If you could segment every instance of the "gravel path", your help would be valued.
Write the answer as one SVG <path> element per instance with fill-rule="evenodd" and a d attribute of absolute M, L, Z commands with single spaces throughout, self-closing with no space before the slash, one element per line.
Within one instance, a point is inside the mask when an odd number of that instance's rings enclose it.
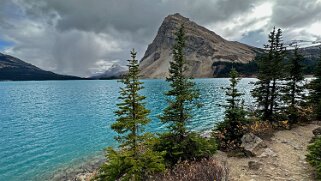
<path fill-rule="evenodd" d="M 221 161 L 226 161 L 230 169 L 229 180 L 234 181 L 307 181 L 314 180 L 313 170 L 305 160 L 305 156 L 307 153 L 307 146 L 312 137 L 313 137 L 312 130 L 320 126 L 316 124 L 310 124 L 303 126 L 299 126 L 290 130 L 277 131 L 270 139 L 264 141 L 266 144 L 276 155 L 259 158 L 258 157 L 244 158 L 227 157 L 225 153 L 220 152 L 214 156 Z M 251 161 L 260 168 L 256 169 L 249 169 L 249 163 Z"/>

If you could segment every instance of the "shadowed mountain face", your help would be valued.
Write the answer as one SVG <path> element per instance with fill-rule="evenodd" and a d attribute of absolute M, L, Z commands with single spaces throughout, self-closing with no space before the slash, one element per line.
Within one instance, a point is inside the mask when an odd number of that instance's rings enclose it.
<path fill-rule="evenodd" d="M 78 77 L 73 76 L 69 76 L 56 74 L 52 72 L 43 70 L 31 64 L 29 64 L 17 58 L 8 55 L 2 54 L 0 52 L 0 80 L 72 80 L 83 79 Z"/>
<path fill-rule="evenodd" d="M 186 59 L 188 71 L 186 73 L 187 76 L 198 77 L 216 77 L 219 71 L 222 67 L 214 65 L 218 62 L 232 62 L 244 64 L 248 63 L 254 59 L 257 52 L 261 52 L 261 50 L 235 41 L 228 41 L 211 31 L 201 26 L 200 26 L 179 14 L 175 14 L 166 17 L 161 25 L 155 38 L 152 43 L 148 47 L 140 63 L 141 76 L 145 78 L 163 78 L 168 76 L 169 61 L 172 61 L 172 48 L 175 42 L 175 33 L 183 23 L 185 29 L 186 45 L 184 54 Z"/>

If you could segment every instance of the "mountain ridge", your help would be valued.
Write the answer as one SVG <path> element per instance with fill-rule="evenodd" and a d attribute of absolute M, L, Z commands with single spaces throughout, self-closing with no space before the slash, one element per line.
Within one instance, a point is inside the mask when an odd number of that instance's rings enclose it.
<path fill-rule="evenodd" d="M 127 71 L 128 70 L 126 66 L 122 66 L 116 63 L 117 64 L 114 64 L 108 69 L 102 73 L 97 74 L 90 77 L 92 79 L 114 79 L 121 78 Z"/>
<path fill-rule="evenodd" d="M 4 81 L 13 81 L 34 80 L 78 80 L 85 79 L 79 77 L 73 76 L 56 74 L 56 73 L 49 71 L 43 70 L 29 63 L 25 62 L 18 58 L 8 55 L 1 53 L 0 54 L 0 80 Z"/>

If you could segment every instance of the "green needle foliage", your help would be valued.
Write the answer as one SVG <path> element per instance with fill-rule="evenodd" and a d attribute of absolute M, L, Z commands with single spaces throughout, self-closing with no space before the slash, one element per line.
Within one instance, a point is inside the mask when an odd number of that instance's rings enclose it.
<path fill-rule="evenodd" d="M 162 122 L 168 126 L 169 132 L 165 133 L 160 136 L 160 144 L 155 147 L 156 150 L 161 151 L 166 151 L 165 159 L 168 164 L 172 165 L 181 160 L 197 159 L 211 155 L 216 150 L 216 146 L 213 140 L 206 140 L 195 133 L 191 133 L 187 131 L 186 125 L 192 116 L 190 111 L 196 106 L 200 106 L 197 100 L 199 97 L 199 92 L 195 88 L 195 83 L 188 78 L 184 76 L 184 72 L 186 69 L 183 51 L 184 53 L 185 41 L 184 28 L 182 25 L 176 34 L 176 42 L 173 48 L 173 61 L 170 62 L 170 69 L 169 67 L 170 76 L 166 79 L 170 84 L 171 90 L 165 93 L 168 97 L 168 107 L 164 109 L 163 114 L 160 118 Z"/>
<path fill-rule="evenodd" d="M 256 98 L 259 107 L 259 111 L 261 115 L 263 120 L 267 120 L 271 122 L 274 121 L 274 117 L 276 112 L 278 108 L 278 103 L 280 100 L 280 86 L 278 81 L 284 78 L 283 68 L 283 63 L 285 55 L 285 48 L 282 42 L 282 32 L 279 28 L 276 32 L 275 27 L 269 35 L 268 44 L 264 45 L 265 52 L 261 59 L 258 61 L 259 69 L 258 78 L 259 80 L 255 83 L 255 87 L 252 92 L 253 97 Z"/>
<path fill-rule="evenodd" d="M 168 123 L 168 127 L 172 133 L 183 139 L 186 133 L 186 125 L 187 121 L 191 118 L 191 110 L 195 105 L 196 101 L 199 97 L 199 92 L 194 88 L 196 84 L 188 78 L 186 78 L 183 74 L 186 69 L 185 62 L 183 54 L 183 50 L 185 46 L 184 27 L 183 29 L 183 25 L 176 34 L 176 43 L 173 48 L 173 58 L 174 60 L 170 62 L 170 69 L 169 67 L 170 76 L 166 80 L 169 82 L 172 89 L 164 94 L 169 97 L 168 102 L 169 104 L 167 108 L 165 108 L 164 113 L 160 118 L 163 123 Z"/>
<path fill-rule="evenodd" d="M 283 95 L 283 100 L 287 108 L 286 112 L 288 113 L 289 117 L 290 124 L 297 123 L 299 115 L 298 111 L 298 107 L 302 101 L 304 97 L 304 92 L 303 94 L 304 89 L 303 80 L 304 82 L 303 69 L 303 65 L 300 63 L 302 62 L 304 58 L 299 52 L 299 50 L 297 46 L 296 46 L 294 50 L 294 54 L 291 58 L 289 67 L 287 68 L 288 72 L 287 78 L 285 79 L 287 82 L 283 90 L 282 89 Z"/>
<path fill-rule="evenodd" d="M 152 150 L 154 142 L 157 141 L 151 133 L 145 133 L 144 128 L 151 120 L 147 117 L 150 111 L 145 108 L 143 101 L 146 97 L 139 95 L 139 91 L 143 89 L 142 82 L 140 82 L 138 78 L 139 70 L 138 60 L 136 60 L 136 52 L 132 49 L 131 54 L 132 59 L 129 62 L 129 69 L 128 73 L 121 81 L 125 86 L 120 91 L 120 95 L 119 99 L 123 101 L 117 105 L 119 109 L 115 112 L 118 118 L 114 124 L 110 127 L 119 134 L 115 138 L 120 144 L 119 149 L 121 150 L 117 151 L 109 147 L 106 154 L 108 162 L 101 167 L 100 171 L 99 180 L 108 180 L 112 181 L 117 180 L 142 180 L 147 177 L 147 175 L 164 170 L 163 157 L 164 153 L 160 152 L 156 152 Z"/>
<path fill-rule="evenodd" d="M 239 97 L 243 95 L 243 94 L 239 92 L 237 88 L 237 84 L 238 84 L 240 79 L 238 73 L 233 67 L 230 73 L 230 87 L 227 87 L 226 90 L 226 95 L 230 98 L 227 98 L 228 107 L 227 105 L 228 110 L 235 109 L 235 108 L 239 108 L 240 99 Z"/>
<path fill-rule="evenodd" d="M 310 102 L 311 102 L 314 109 L 314 113 L 315 113 L 317 119 L 320 120 L 321 120 L 321 48 L 320 50 L 320 56 L 319 61 L 317 66 L 316 71 L 314 75 L 316 79 L 314 80 L 310 83 Z"/>
<path fill-rule="evenodd" d="M 307 160 L 312 166 L 316 168 L 317 174 L 317 179 L 321 181 L 321 136 L 314 141 L 314 143 L 308 146 L 308 151 Z"/>
<path fill-rule="evenodd" d="M 226 88 L 226 94 L 228 98 L 226 100 L 227 102 L 225 114 L 225 118 L 223 122 L 219 123 L 215 129 L 221 133 L 223 137 L 219 138 L 220 144 L 220 148 L 224 150 L 231 150 L 239 148 L 241 144 L 241 139 L 245 132 L 243 126 L 248 122 L 246 118 L 246 112 L 243 108 L 243 102 L 240 98 L 243 94 L 238 91 L 237 86 L 240 79 L 237 71 L 233 67 L 230 73 L 230 86 Z"/>
<path fill-rule="evenodd" d="M 142 102 L 145 98 L 145 96 L 141 96 L 138 92 L 143 89 L 142 82 L 140 82 L 138 78 L 139 70 L 138 60 L 136 60 L 136 52 L 132 49 L 131 54 L 132 60 L 129 60 L 129 73 L 120 81 L 126 86 L 120 89 L 120 95 L 119 99 L 124 101 L 116 105 L 120 108 L 114 113 L 119 117 L 114 124 L 110 127 L 120 135 L 116 137 L 116 140 L 120 142 L 122 147 L 127 147 L 134 151 L 134 154 L 137 154 L 139 144 L 144 141 L 145 137 L 142 133 L 144 130 L 144 126 L 148 124 L 151 120 L 146 116 L 151 112 L 146 109 L 144 103 Z"/>

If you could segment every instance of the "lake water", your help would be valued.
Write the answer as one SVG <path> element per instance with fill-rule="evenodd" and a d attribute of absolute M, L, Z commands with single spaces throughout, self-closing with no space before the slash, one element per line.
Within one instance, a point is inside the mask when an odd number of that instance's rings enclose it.
<path fill-rule="evenodd" d="M 114 114 L 116 107 L 119 88 L 122 84 L 114 80 L 104 81 L 37 81 L 15 82 L 0 82 L 0 181 L 46 180 L 57 170 L 85 160 L 101 153 L 104 148 L 117 145 L 113 138 L 116 134 L 109 128 L 115 119 Z M 228 86 L 228 79 L 196 79 L 197 87 L 201 93 L 201 102 L 205 105 L 200 109 L 194 111 L 195 116 L 188 125 L 193 131 L 202 131 L 212 129 L 216 122 L 221 121 L 224 116 L 224 108 L 218 105 L 224 104 L 225 98 L 223 87 Z M 168 89 L 168 84 L 163 80 L 144 80 L 145 89 L 140 93 L 147 96 L 146 105 L 151 111 L 150 117 L 152 121 L 147 130 L 157 132 L 165 129 L 157 118 L 166 104 L 163 92 Z M 240 81 L 239 90 L 245 94 L 243 97 L 247 105 L 251 105 L 250 91 L 254 86 L 248 83 L 256 80 L 247 78 Z"/>

